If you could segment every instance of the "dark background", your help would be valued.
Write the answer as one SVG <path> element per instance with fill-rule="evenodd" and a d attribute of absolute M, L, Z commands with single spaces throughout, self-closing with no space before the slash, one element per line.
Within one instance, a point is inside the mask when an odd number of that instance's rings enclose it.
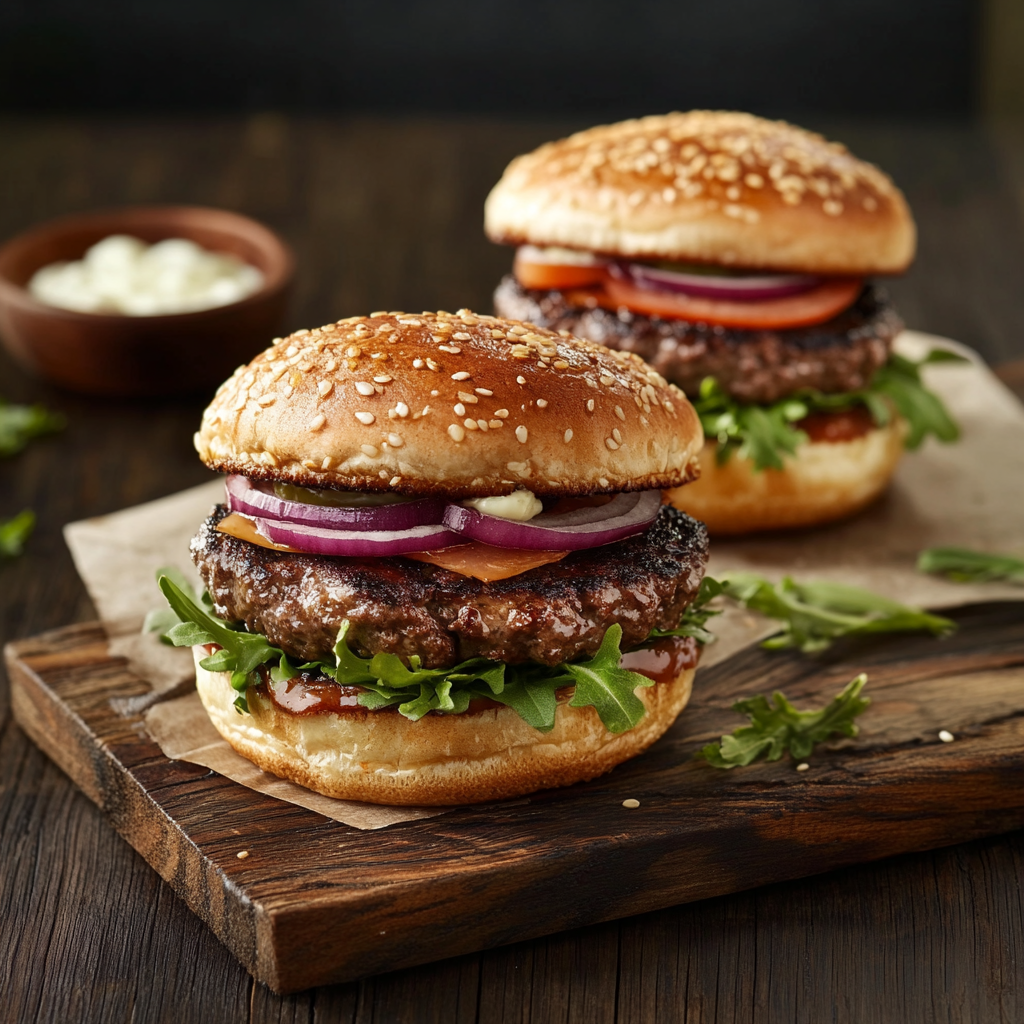
<path fill-rule="evenodd" d="M 983 101 L 989 12 L 1014 0 L 717 0 L 427 0 L 340 2 L 325 0 L 127 0 L 89 4 L 78 0 L 6 0 L 0 7 L 0 110 L 223 111 L 243 110 L 575 114 L 610 118 L 701 106 L 746 109 L 766 115 L 824 113 L 888 117 L 969 116 Z"/>

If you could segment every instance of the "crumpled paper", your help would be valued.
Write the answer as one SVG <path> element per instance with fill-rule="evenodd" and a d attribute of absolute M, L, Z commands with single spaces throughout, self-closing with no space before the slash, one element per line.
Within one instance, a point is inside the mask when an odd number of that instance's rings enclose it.
<path fill-rule="evenodd" d="M 918 357 L 934 345 L 952 348 L 971 358 L 969 364 L 939 364 L 925 368 L 927 384 L 940 395 L 963 430 L 960 442 L 946 447 L 929 438 L 918 452 L 906 454 L 887 493 L 880 501 L 848 522 L 811 530 L 713 542 L 708 572 L 715 577 L 737 571 L 754 571 L 776 581 L 786 574 L 802 580 L 827 579 L 865 587 L 909 604 L 933 608 L 1000 599 L 1024 600 L 1024 589 L 1003 584 L 957 584 L 915 571 L 916 555 L 925 547 L 946 544 L 1003 552 L 1024 551 L 1024 407 L 970 351 L 948 340 L 906 331 L 896 341 L 902 354 Z M 199 583 L 188 553 L 188 542 L 213 505 L 224 497 L 220 479 L 172 496 L 106 516 L 67 525 L 64 533 L 80 574 L 108 631 L 111 654 L 127 658 L 130 670 L 151 682 L 152 693 L 127 703 L 126 711 L 145 711 L 145 723 L 167 757 L 202 764 L 250 788 L 305 807 L 358 828 L 376 828 L 444 812 L 440 809 L 383 807 L 327 798 L 261 771 L 233 751 L 211 725 L 195 693 L 191 652 L 160 644 L 155 635 L 139 633 L 146 611 L 164 605 L 153 574 L 159 566 L 174 566 Z M 718 640 L 704 651 L 702 665 L 713 665 L 777 630 L 771 620 L 731 607 L 711 623 Z"/>

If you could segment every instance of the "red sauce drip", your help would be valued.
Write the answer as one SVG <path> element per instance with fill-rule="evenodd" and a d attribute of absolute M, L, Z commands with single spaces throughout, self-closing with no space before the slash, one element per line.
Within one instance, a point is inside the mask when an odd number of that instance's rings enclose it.
<path fill-rule="evenodd" d="M 623 655 L 620 663 L 621 667 L 644 675 L 652 679 L 657 683 L 671 682 L 685 670 L 696 667 L 699 659 L 700 646 L 693 637 L 669 637 L 660 640 L 652 646 L 629 652 Z"/>
<path fill-rule="evenodd" d="M 258 668 L 261 680 L 255 689 L 261 696 L 272 703 L 280 710 L 296 716 L 303 716 L 327 713 L 342 713 L 358 706 L 358 696 L 364 691 L 359 687 L 341 685 L 325 677 L 306 672 L 300 672 L 291 679 L 281 683 L 273 683 L 265 666 Z"/>
<path fill-rule="evenodd" d="M 812 443 L 836 443 L 850 441 L 868 434 L 876 425 L 867 407 L 857 406 L 848 410 L 836 412 L 814 412 L 796 424 L 797 428 L 805 432 Z"/>

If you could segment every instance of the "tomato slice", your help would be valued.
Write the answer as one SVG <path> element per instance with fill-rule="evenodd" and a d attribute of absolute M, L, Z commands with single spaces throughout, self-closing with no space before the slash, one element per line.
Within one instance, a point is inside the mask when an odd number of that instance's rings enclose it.
<path fill-rule="evenodd" d="M 464 545 L 424 552 L 406 553 L 402 557 L 428 563 L 488 582 L 508 578 L 542 565 L 559 561 L 567 555 L 569 551 L 552 551 L 499 548 L 473 541 Z"/>
<path fill-rule="evenodd" d="M 603 282 L 607 277 L 606 265 L 599 263 L 588 265 L 576 265 L 535 262 L 524 259 L 517 254 L 514 262 L 513 271 L 520 284 L 526 289 L 545 290 L 560 290 L 583 287 Z"/>
<path fill-rule="evenodd" d="M 853 304 L 863 287 L 860 279 L 832 278 L 803 293 L 770 300 L 745 301 L 714 299 L 687 295 L 683 293 L 642 289 L 632 283 L 609 277 L 601 288 L 588 288 L 585 293 L 577 293 L 573 301 L 583 305 L 597 305 L 615 309 L 623 306 L 635 312 L 664 318 L 706 322 L 731 327 L 754 329 L 788 328 L 812 325 L 825 322 Z"/>

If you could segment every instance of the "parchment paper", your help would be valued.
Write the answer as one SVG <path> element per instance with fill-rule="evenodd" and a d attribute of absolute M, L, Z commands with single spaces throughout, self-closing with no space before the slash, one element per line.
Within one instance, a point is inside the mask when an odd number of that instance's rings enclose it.
<path fill-rule="evenodd" d="M 920 549 L 946 543 L 1008 553 L 1024 551 L 1024 407 L 969 350 L 945 339 L 905 331 L 896 342 L 899 352 L 917 357 L 934 344 L 952 348 L 972 358 L 971 364 L 940 364 L 925 368 L 927 384 L 941 396 L 963 429 L 961 441 L 947 447 L 929 439 L 917 453 L 907 453 L 885 498 L 849 522 L 813 530 L 714 543 L 708 571 L 715 576 L 732 571 L 754 571 L 774 580 L 790 574 L 800 579 L 828 579 L 867 587 L 906 603 L 935 608 L 986 600 L 1024 599 L 1024 588 L 1000 584 L 961 585 L 918 573 L 914 567 Z M 358 828 L 376 828 L 443 812 L 438 809 L 380 807 L 326 798 L 262 772 L 232 750 L 212 727 L 195 693 L 191 654 L 187 649 L 172 649 L 139 632 L 145 612 L 164 603 L 153 577 L 156 568 L 172 564 L 199 582 L 188 553 L 188 542 L 213 505 L 223 497 L 223 482 L 219 479 L 191 490 L 114 514 L 65 526 L 65 535 L 77 568 L 109 633 L 111 653 L 128 658 L 130 669 L 152 683 L 153 693 L 125 710 L 145 710 L 145 723 L 167 757 L 204 765 L 250 788 L 295 803 Z M 712 665 L 777 629 L 773 622 L 732 607 L 712 622 L 718 641 L 703 652 L 702 665 Z"/>

